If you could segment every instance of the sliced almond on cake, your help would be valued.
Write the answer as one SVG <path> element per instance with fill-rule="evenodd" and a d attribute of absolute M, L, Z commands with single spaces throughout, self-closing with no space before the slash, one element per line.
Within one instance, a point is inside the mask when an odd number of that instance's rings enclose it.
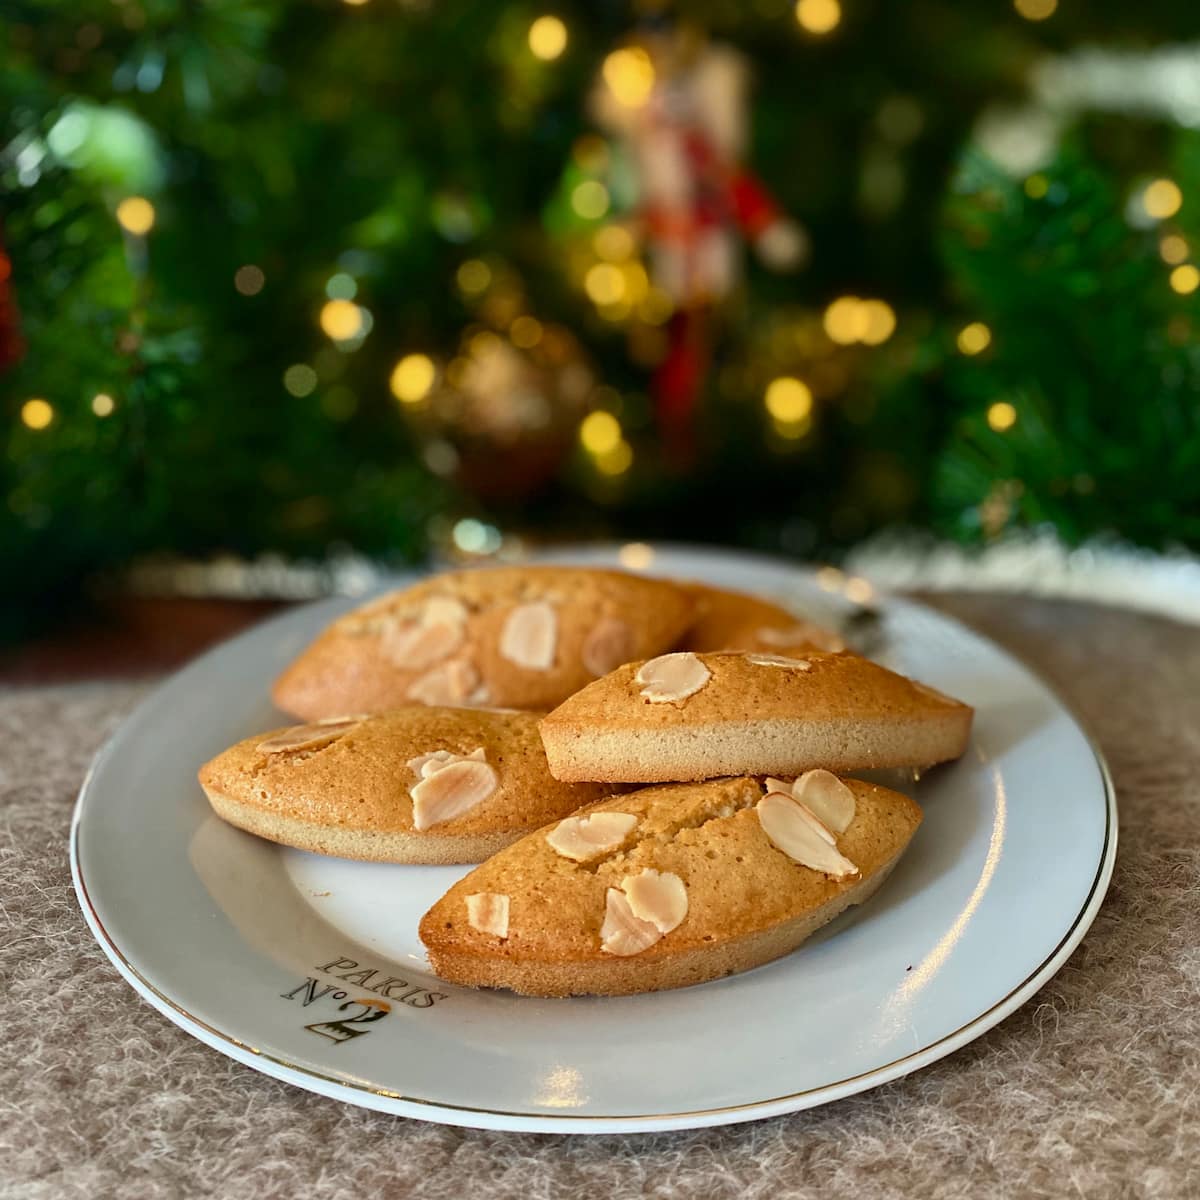
<path fill-rule="evenodd" d="M 599 619 L 586 636 L 582 646 L 581 655 L 584 666 L 591 675 L 599 677 L 637 656 L 633 653 L 637 640 L 633 628 L 626 621 L 606 616 Z"/>
<path fill-rule="evenodd" d="M 307 721 L 348 712 L 378 712 L 408 704 L 515 707 L 528 710 L 549 709 L 599 675 L 625 662 L 650 658 L 672 648 L 691 619 L 693 604 L 686 590 L 670 582 L 620 571 L 581 567 L 507 566 L 442 573 L 412 587 L 375 599 L 333 622 L 278 678 L 272 694 L 279 707 Z"/>
<path fill-rule="evenodd" d="M 820 819 L 827 828 L 838 834 L 843 833 L 853 819 L 855 811 L 855 803 L 853 791 L 831 772 L 823 769 L 814 769 L 806 772 L 795 780 L 791 790 L 792 796 Z"/>
<path fill-rule="evenodd" d="M 500 636 L 499 651 L 504 658 L 522 668 L 541 671 L 548 670 L 554 663 L 557 640 L 558 621 L 556 607 L 549 603 L 540 601 L 517 606 L 507 616 Z"/>
<path fill-rule="evenodd" d="M 339 719 L 335 718 L 285 729 L 258 743 L 257 748 L 258 752 L 266 754 L 293 753 L 325 746 L 357 727 L 362 721 L 357 718 Z"/>
<path fill-rule="evenodd" d="M 972 708 L 856 655 L 808 652 L 802 668 L 787 669 L 756 652 L 677 653 L 623 666 L 570 697 L 543 720 L 541 730 L 552 773 L 559 779 L 640 782 L 698 779 L 745 773 L 796 776 L 815 767 L 843 771 L 883 767 L 927 766 L 959 757 L 965 750 L 972 722 Z"/>
<path fill-rule="evenodd" d="M 414 829 L 422 831 L 470 812 L 484 801 L 497 789 L 499 782 L 496 772 L 488 763 L 464 758 L 456 762 L 446 764 L 410 789 Z"/>
<path fill-rule="evenodd" d="M 601 849 L 578 859 L 562 853 L 558 825 L 537 831 L 492 857 L 451 887 L 423 918 L 419 930 L 436 974 L 451 982 L 474 987 L 503 987 L 531 995 L 622 994 L 682 986 L 749 969 L 791 951 L 820 926 L 875 892 L 904 850 L 922 819 L 918 806 L 901 794 L 857 780 L 838 781 L 851 795 L 855 807 L 848 826 L 835 835 L 789 794 L 765 790 L 757 780 L 745 777 L 651 787 L 602 800 L 576 816 L 602 828 L 606 817 L 619 817 Z M 503 943 L 497 941 L 496 925 L 481 916 L 482 897 L 506 897 Z"/>
<path fill-rule="evenodd" d="M 199 779 L 216 813 L 239 828 L 300 849 L 350 858 L 400 862 L 454 863 L 475 862 L 533 830 L 567 816 L 604 794 L 600 786 L 564 784 L 551 778 L 537 731 L 538 714 L 414 706 L 384 714 L 288 729 L 245 739 L 202 767 Z M 585 828 L 579 839 L 603 842 L 604 821 Z"/>
<path fill-rule="evenodd" d="M 557 853 L 576 862 L 586 862 L 609 852 L 621 845 L 637 824 L 637 817 L 622 812 L 606 811 L 564 818 L 546 834 L 546 841 Z"/>
<path fill-rule="evenodd" d="M 479 675 L 474 665 L 468 660 L 455 660 L 437 667 L 418 677 L 407 689 L 406 698 L 409 702 L 415 702 L 433 706 L 456 706 L 463 705 L 479 685 Z"/>
<path fill-rule="evenodd" d="M 692 652 L 677 652 L 657 657 L 640 665 L 634 677 L 636 683 L 640 689 L 640 696 L 651 703 L 664 703 L 679 704 L 702 689 L 711 677 L 711 673 L 705 664 Z"/>
<path fill-rule="evenodd" d="M 502 939 L 507 938 L 509 923 L 510 903 L 508 895 L 493 893 L 479 893 L 466 896 L 468 921 L 472 928 L 482 933 Z"/>

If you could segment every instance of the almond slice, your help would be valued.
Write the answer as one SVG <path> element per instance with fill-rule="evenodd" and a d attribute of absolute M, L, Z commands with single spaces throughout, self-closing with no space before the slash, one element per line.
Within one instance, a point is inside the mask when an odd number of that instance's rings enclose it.
<path fill-rule="evenodd" d="M 766 646 L 790 646 L 808 644 L 828 652 L 839 652 L 845 649 L 845 643 L 839 635 L 816 624 L 803 621 L 788 627 L 763 627 L 756 631 L 755 639 Z"/>
<path fill-rule="evenodd" d="M 479 683 L 478 671 L 470 661 L 460 659 L 452 661 L 434 669 L 419 677 L 407 690 L 407 697 L 420 703 L 433 706 L 459 706 L 466 700 Z"/>
<path fill-rule="evenodd" d="M 836 848 L 837 843 L 835 834 L 823 823 L 817 815 L 802 802 L 793 798 L 793 803 L 798 807 L 802 818 L 810 824 L 815 832 L 830 846 Z"/>
<path fill-rule="evenodd" d="M 456 755 L 446 750 L 439 750 L 417 756 L 409 760 L 406 765 L 417 774 L 419 778 L 426 778 L 440 768 L 456 760 Z"/>
<path fill-rule="evenodd" d="M 470 615 L 469 611 L 461 601 L 451 596 L 436 595 L 426 600 L 422 612 L 422 623 L 429 625 L 442 624 L 465 625 Z"/>
<path fill-rule="evenodd" d="M 780 655 L 756 653 L 748 653 L 744 656 L 748 662 L 755 665 L 776 667 L 800 671 L 810 671 L 812 663 L 806 660 L 787 657 Z"/>
<path fill-rule="evenodd" d="M 323 746 L 337 740 L 362 723 L 359 719 L 336 718 L 289 728 L 258 744 L 257 751 L 266 754 L 291 752 Z"/>
<path fill-rule="evenodd" d="M 519 605 L 510 611 L 502 630 L 498 647 L 501 656 L 519 666 L 531 670 L 546 670 L 553 666 L 558 636 L 558 617 L 554 607 L 543 600 Z"/>
<path fill-rule="evenodd" d="M 688 898 L 685 885 L 678 875 L 647 868 L 636 874 L 622 878 L 621 887 L 634 918 L 651 923 L 661 934 L 666 935 L 679 926 L 686 916 L 688 909 Z"/>
<path fill-rule="evenodd" d="M 793 800 L 773 792 L 758 802 L 756 809 L 763 832 L 778 849 L 799 864 L 838 878 L 858 874 L 858 868 L 841 854 L 820 832 L 820 822 Z"/>
<path fill-rule="evenodd" d="M 421 778 L 426 778 L 453 762 L 462 761 L 486 761 L 485 751 L 480 747 L 465 756 L 443 749 L 426 753 L 409 760 L 406 765 Z"/>
<path fill-rule="evenodd" d="M 577 862 L 585 862 L 619 846 L 637 823 L 637 817 L 631 814 L 604 811 L 581 817 L 569 817 L 562 820 L 546 835 L 546 841 L 559 855 Z"/>
<path fill-rule="evenodd" d="M 588 634 L 583 644 L 581 654 L 583 663 L 588 672 L 598 677 L 605 675 L 632 658 L 635 651 L 635 638 L 633 630 L 626 622 L 612 617 L 602 617 Z"/>
<path fill-rule="evenodd" d="M 831 846 L 836 846 L 836 838 L 831 830 L 827 827 L 816 813 L 795 796 L 795 791 L 798 780 L 792 783 L 773 777 L 767 777 L 765 781 L 765 794 L 782 796 L 791 800 L 802 810 L 802 815 L 812 823 L 817 833 Z"/>
<path fill-rule="evenodd" d="M 462 603 L 453 597 L 433 596 L 425 602 L 418 618 L 400 623 L 391 620 L 384 628 L 382 645 L 383 653 L 397 665 L 406 669 L 419 670 L 441 661 L 457 651 L 465 640 L 468 611 Z"/>
<path fill-rule="evenodd" d="M 461 646 L 465 637 L 465 631 L 462 625 L 443 622 L 432 624 L 414 622 L 404 625 L 394 626 L 385 632 L 382 643 L 383 653 L 395 664 L 406 669 L 419 670 L 447 658 Z"/>
<path fill-rule="evenodd" d="M 412 799 L 414 828 L 420 831 L 463 815 L 472 810 L 489 797 L 499 785 L 498 775 L 489 764 L 475 760 L 465 759 L 447 765 L 422 780 L 410 789 Z"/>
<path fill-rule="evenodd" d="M 508 937 L 510 905 L 509 895 L 497 893 L 477 893 L 465 896 L 468 915 L 468 924 L 477 931 L 504 939 Z"/>
<path fill-rule="evenodd" d="M 617 956 L 630 956 L 640 953 L 660 940 L 663 935 L 655 925 L 635 916 L 624 893 L 618 889 L 609 887 L 606 893 L 606 914 L 600 933 L 602 951 Z"/>
<path fill-rule="evenodd" d="M 795 781 L 791 793 L 796 801 L 808 808 L 823 825 L 837 834 L 844 833 L 853 820 L 857 809 L 853 791 L 833 773 L 822 769 L 815 769 L 804 773 Z"/>
<path fill-rule="evenodd" d="M 692 652 L 685 651 L 665 654 L 645 662 L 635 675 L 635 682 L 641 686 L 641 696 L 653 703 L 682 701 L 702 689 L 712 676 L 707 666 Z"/>

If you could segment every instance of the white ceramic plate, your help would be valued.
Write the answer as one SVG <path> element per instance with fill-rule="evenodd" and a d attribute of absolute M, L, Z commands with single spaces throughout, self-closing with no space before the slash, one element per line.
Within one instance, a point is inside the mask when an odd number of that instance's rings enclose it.
<path fill-rule="evenodd" d="M 1109 881 L 1115 853 L 1117 811 L 1105 769 L 1085 734 L 1042 683 L 990 642 L 922 606 L 891 599 L 883 602 L 883 661 L 977 706 L 971 749 L 959 763 L 930 772 L 914 789 L 927 818 L 889 882 L 870 903 L 849 911 L 788 957 L 737 977 L 673 992 L 614 999 L 536 1000 L 445 985 L 430 973 L 415 930 L 421 913 L 467 868 L 353 864 L 280 848 L 228 827 L 212 816 L 194 777 L 199 764 L 245 735 L 283 722 L 267 698 L 269 681 L 348 601 L 324 602 L 284 614 L 207 653 L 153 692 L 99 755 L 82 789 L 71 833 L 76 890 L 91 929 L 120 972 L 159 1012 L 212 1047 L 269 1075 L 351 1103 L 427 1120 L 488 1128 L 564 1132 L 676 1129 L 753 1119 L 813 1106 L 878 1085 L 948 1055 L 1017 1009 L 1063 965 L 1093 919 Z M 819 614 L 845 601 L 811 575 L 781 563 L 732 554 L 663 548 L 649 569 L 773 594 Z M 572 556 L 575 561 L 614 561 L 614 551 L 594 550 Z"/>

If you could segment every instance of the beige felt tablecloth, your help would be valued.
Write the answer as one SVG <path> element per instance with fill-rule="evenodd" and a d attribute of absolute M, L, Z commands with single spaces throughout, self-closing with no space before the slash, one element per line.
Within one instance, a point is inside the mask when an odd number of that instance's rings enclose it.
<path fill-rule="evenodd" d="M 965 1049 L 905 1079 L 823 1108 L 761 1122 L 673 1134 L 578 1137 L 493 1133 L 442 1127 L 357 1109 L 289 1087 L 223 1057 L 172 1026 L 131 992 L 94 944 L 75 905 L 66 858 L 70 811 L 88 760 L 148 685 L 117 683 L 11 690 L 0 698 L 0 992 L 0 1197 L 253 1197 L 456 1200 L 460 1197 L 788 1197 L 1200 1197 L 1200 631 L 1165 620 L 1079 604 L 956 594 L 933 602 L 1000 641 L 1044 675 L 1091 727 L 1111 765 L 1120 805 L 1120 849 L 1113 886 L 1093 928 L 1066 967 L 1024 1008 Z"/>

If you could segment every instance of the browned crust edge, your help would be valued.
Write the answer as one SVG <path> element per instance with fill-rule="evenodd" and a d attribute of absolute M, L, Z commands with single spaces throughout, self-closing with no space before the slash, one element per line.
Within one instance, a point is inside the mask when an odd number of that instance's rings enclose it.
<path fill-rule="evenodd" d="M 477 864 L 534 830 L 536 825 L 484 835 L 463 836 L 407 832 L 382 832 L 325 825 L 270 813 L 239 801 L 219 790 L 204 785 L 205 793 L 215 813 L 224 820 L 240 829 L 277 843 L 328 856 L 363 861 L 431 865 Z"/>
<path fill-rule="evenodd" d="M 907 843 L 866 881 L 843 891 L 818 908 L 769 929 L 759 931 L 707 948 L 695 949 L 650 963 L 633 957 L 607 957 L 582 963 L 518 962 L 459 952 L 428 950 L 434 973 L 447 982 L 474 988 L 505 988 L 524 995 L 555 998 L 577 995 L 626 995 L 685 987 L 749 970 L 792 952 L 814 932 L 852 906 L 868 901 L 883 883 L 907 847 Z"/>
<path fill-rule="evenodd" d="M 935 715 L 921 715 L 908 720 L 892 718 L 869 722 L 816 722 L 804 719 L 740 720 L 671 729 L 625 729 L 585 728 L 543 722 L 541 732 L 551 774 L 560 782 L 648 783 L 687 782 L 740 774 L 795 775 L 818 766 L 841 775 L 867 769 L 909 767 L 924 768 L 960 757 L 967 749 L 974 711 L 966 707 Z M 886 731 L 886 740 L 874 736 L 875 728 Z"/>

